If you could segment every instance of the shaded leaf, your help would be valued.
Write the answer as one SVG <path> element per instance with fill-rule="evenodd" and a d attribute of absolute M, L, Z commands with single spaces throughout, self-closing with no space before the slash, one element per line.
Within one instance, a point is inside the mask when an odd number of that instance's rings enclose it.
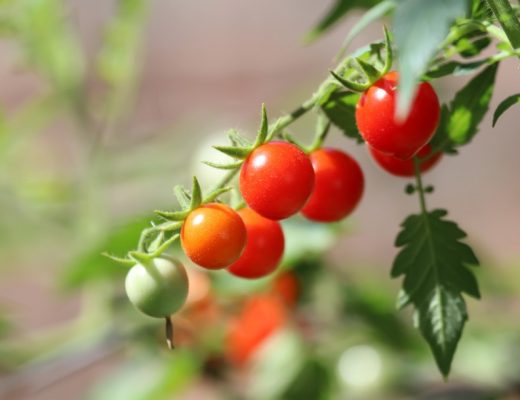
<path fill-rule="evenodd" d="M 331 95 L 326 103 L 322 107 L 322 109 L 329 120 L 336 126 L 343 131 L 345 135 L 355 140 L 359 143 L 364 142 L 357 128 L 355 117 L 355 108 L 361 94 L 351 92 L 337 91 Z"/>
<path fill-rule="evenodd" d="M 377 0 L 337 0 L 331 8 L 315 27 L 308 33 L 305 39 L 307 42 L 311 42 L 315 40 L 331 29 L 334 25 L 344 18 L 349 12 L 356 8 L 369 8 L 380 2 Z"/>
<path fill-rule="evenodd" d="M 415 309 L 415 321 L 434 354 L 436 361 L 443 375 L 448 375 L 455 350 L 467 318 L 467 310 L 462 294 L 465 293 L 476 298 L 481 297 L 474 273 L 467 267 L 479 265 L 478 260 L 470 247 L 461 241 L 467 235 L 454 222 L 444 219 L 447 214 L 445 210 L 435 210 L 431 212 L 408 216 L 402 225 L 402 229 L 396 240 L 396 246 L 402 248 L 394 260 L 391 273 L 392 277 L 404 276 L 400 305 L 412 304 Z"/>
<path fill-rule="evenodd" d="M 397 114 L 403 117 L 407 115 L 419 80 L 437 51 L 439 46 L 449 33 L 451 25 L 456 19 L 465 15 L 469 9 L 467 0 L 400 0 L 394 16 L 394 36 L 398 51 L 400 79 L 399 84 L 399 92 L 397 108 Z"/>
<path fill-rule="evenodd" d="M 497 107 L 494 113 L 492 125 L 494 127 L 496 123 L 503 113 L 509 109 L 511 107 L 519 102 L 520 102 L 520 94 L 517 94 L 510 96 L 502 101 Z"/>

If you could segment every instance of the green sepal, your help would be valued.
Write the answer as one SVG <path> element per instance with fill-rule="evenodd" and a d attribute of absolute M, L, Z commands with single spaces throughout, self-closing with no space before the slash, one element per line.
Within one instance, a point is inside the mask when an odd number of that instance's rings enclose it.
<path fill-rule="evenodd" d="M 147 253 L 139 251 L 132 251 L 128 253 L 129 257 L 137 263 L 144 265 L 148 264 L 152 259 L 161 256 L 180 236 L 179 234 L 175 234 L 169 239 L 163 242 L 157 249 L 150 253 Z"/>
<path fill-rule="evenodd" d="M 200 205 L 202 201 L 202 194 L 200 185 L 196 177 L 195 176 L 193 177 L 192 190 L 191 197 L 190 210 L 192 210 L 200 206 Z"/>
<path fill-rule="evenodd" d="M 129 256 L 135 263 L 143 265 L 147 265 L 153 257 L 150 254 L 139 251 L 130 251 L 128 254 Z"/>
<path fill-rule="evenodd" d="M 149 254 L 154 258 L 161 256 L 174 242 L 180 238 L 180 234 L 174 234 L 171 238 L 165 241 L 153 251 L 153 252 Z"/>
<path fill-rule="evenodd" d="M 233 170 L 238 168 L 242 165 L 243 161 L 241 160 L 239 161 L 233 162 L 225 164 L 216 163 L 208 161 L 203 161 L 204 164 L 217 169 L 226 170 Z"/>
<path fill-rule="evenodd" d="M 227 155 L 236 159 L 245 159 L 250 153 L 252 149 L 249 147 L 245 147 L 223 146 L 213 146 L 215 149 Z"/>
<path fill-rule="evenodd" d="M 216 189 L 209 193 L 204 199 L 204 203 L 210 202 L 214 201 L 217 197 L 231 190 L 233 188 L 229 186 L 228 187 L 224 187 L 222 188 Z"/>
<path fill-rule="evenodd" d="M 135 261 L 131 260 L 133 259 L 119 257 L 111 254 L 107 252 L 100 253 L 104 256 L 120 264 L 127 266 L 131 266 L 135 265 Z"/>
<path fill-rule="evenodd" d="M 176 185 L 173 189 L 174 194 L 181 208 L 185 209 L 189 208 L 191 202 L 191 198 L 190 197 L 182 186 L 183 185 Z"/>
<path fill-rule="evenodd" d="M 384 31 L 385 45 L 386 51 L 385 60 L 383 68 L 381 72 L 381 76 L 385 75 L 386 74 L 391 70 L 393 63 L 393 52 L 390 34 L 386 26 L 384 26 Z"/>
<path fill-rule="evenodd" d="M 268 120 L 265 105 L 263 102 L 261 109 L 261 123 L 255 142 L 253 146 L 255 148 L 259 146 L 264 143 L 265 143 L 268 133 Z"/>
<path fill-rule="evenodd" d="M 357 92 L 364 92 L 370 85 L 360 83 L 345 79 L 339 76 L 336 72 L 330 70 L 330 74 L 340 83 L 345 87 L 352 91 Z"/>
<path fill-rule="evenodd" d="M 360 58 L 355 58 L 355 60 L 358 65 L 365 75 L 369 83 L 372 84 L 380 78 L 380 72 L 374 67 Z"/>
<path fill-rule="evenodd" d="M 241 147 L 251 147 L 252 143 L 247 139 L 242 136 L 234 129 L 230 129 L 226 134 L 228 138 L 234 146 Z"/>
<path fill-rule="evenodd" d="M 189 210 L 181 211 L 169 211 L 155 210 L 154 213 L 168 220 L 173 221 L 182 221 L 186 218 L 189 213 Z"/>
<path fill-rule="evenodd" d="M 155 239 L 147 246 L 147 250 L 150 252 L 152 252 L 159 248 L 164 239 L 165 233 L 164 231 L 159 231 Z"/>

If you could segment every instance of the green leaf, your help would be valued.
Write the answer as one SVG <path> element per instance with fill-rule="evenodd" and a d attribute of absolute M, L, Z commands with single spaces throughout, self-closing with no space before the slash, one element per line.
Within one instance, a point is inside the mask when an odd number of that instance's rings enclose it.
<path fill-rule="evenodd" d="M 392 11 L 395 8 L 396 4 L 395 0 L 385 0 L 375 5 L 369 10 L 363 14 L 352 28 L 346 38 L 342 46 L 343 51 L 348 48 L 354 38 L 358 36 L 368 25 Z"/>
<path fill-rule="evenodd" d="M 306 35 L 305 40 L 308 43 L 314 41 L 328 31 L 351 11 L 356 8 L 369 8 L 380 2 L 377 0 L 337 0 L 331 8 L 315 27 Z"/>
<path fill-rule="evenodd" d="M 364 142 L 357 128 L 355 117 L 355 108 L 360 96 L 358 93 L 339 91 L 337 91 L 330 96 L 328 101 L 322 106 L 322 109 L 329 120 L 336 126 L 343 131 L 345 135 L 355 140 L 359 143 Z"/>
<path fill-rule="evenodd" d="M 398 49 L 400 78 L 399 83 L 399 92 L 397 108 L 397 116 L 404 117 L 408 114 L 415 92 L 416 86 L 420 78 L 426 70 L 431 60 L 434 56 L 439 46 L 449 33 L 451 25 L 456 19 L 465 15 L 469 9 L 467 0 L 401 0 L 398 4 L 393 23 L 396 44 Z"/>
<path fill-rule="evenodd" d="M 517 94 L 510 96 L 502 101 L 498 106 L 494 112 L 492 126 L 494 127 L 498 120 L 502 115 L 505 111 L 506 111 L 512 106 L 520 102 L 520 94 Z"/>
<path fill-rule="evenodd" d="M 404 275 L 403 290 L 400 302 L 402 306 L 412 303 L 415 309 L 415 321 L 423 336 L 430 346 L 440 370 L 444 376 L 448 375 L 455 350 L 467 318 L 467 310 L 462 294 L 465 293 L 476 298 L 481 297 L 475 276 L 468 266 L 477 266 L 479 263 L 472 249 L 460 240 L 467 236 L 454 222 L 444 219 L 447 213 L 444 209 L 434 211 L 410 216 L 403 222 L 401 231 L 396 240 L 396 246 L 401 248 L 394 261 L 391 273 L 392 278 Z"/>
<path fill-rule="evenodd" d="M 446 127 L 449 138 L 458 145 L 462 145 L 468 143 L 475 135 L 478 131 L 478 126 L 488 111 L 489 105 L 493 92 L 498 64 L 494 64 L 485 69 L 471 80 L 456 95 L 450 106 L 450 115 Z"/>
<path fill-rule="evenodd" d="M 457 61 L 449 61 L 443 64 L 437 65 L 429 70 L 425 75 L 426 80 L 433 79 L 437 79 L 446 76 L 450 75 L 457 76 L 461 76 L 471 74 L 489 62 L 488 58 L 483 60 L 473 61 L 475 62 L 464 63 Z"/>

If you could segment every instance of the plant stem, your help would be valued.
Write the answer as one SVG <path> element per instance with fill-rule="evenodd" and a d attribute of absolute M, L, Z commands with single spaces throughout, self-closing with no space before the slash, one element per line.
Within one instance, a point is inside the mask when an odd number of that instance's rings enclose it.
<path fill-rule="evenodd" d="M 488 5 L 492 10 L 498 20 L 509 40 L 511 45 L 515 49 L 520 49 L 520 22 L 517 17 L 511 5 L 508 0 L 487 0 Z"/>
<path fill-rule="evenodd" d="M 422 215 L 427 213 L 425 195 L 420 168 L 420 160 L 416 157 L 413 158 L 416 185 L 416 189 L 419 195 L 420 207 Z"/>

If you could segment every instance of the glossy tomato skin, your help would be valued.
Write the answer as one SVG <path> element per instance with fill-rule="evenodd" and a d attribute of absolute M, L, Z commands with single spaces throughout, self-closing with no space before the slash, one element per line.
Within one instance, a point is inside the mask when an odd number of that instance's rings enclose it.
<path fill-rule="evenodd" d="M 401 159 L 408 159 L 415 155 L 433 136 L 439 121 L 440 111 L 439 101 L 433 87 L 428 83 L 424 82 L 419 84 L 414 101 L 411 106 L 410 112 L 404 121 L 397 121 L 395 117 L 398 77 L 397 72 L 389 72 L 371 86 L 361 97 L 356 107 L 356 120 L 359 131 L 368 144 L 375 149 Z"/>
<path fill-rule="evenodd" d="M 286 310 L 280 299 L 272 295 L 264 294 L 262 295 L 256 295 L 247 300 L 243 307 L 240 315 L 230 326 L 228 330 L 226 344 L 226 352 L 229 359 L 237 366 L 242 366 L 248 362 L 253 354 L 257 351 L 264 341 L 284 325 L 288 319 Z"/>
<path fill-rule="evenodd" d="M 259 278 L 267 275 L 274 271 L 280 262 L 283 255 L 284 247 L 284 235 L 280 223 L 276 221 L 265 218 L 249 208 L 244 208 L 238 211 L 245 225 L 247 233 L 247 239 L 244 251 L 238 260 L 228 267 L 228 271 L 234 275 L 244 278 Z"/>
<path fill-rule="evenodd" d="M 323 148 L 314 151 L 309 155 L 315 172 L 315 186 L 311 195 L 308 201 L 302 210 L 303 215 L 310 220 L 321 222 L 331 222 L 340 220 L 348 215 L 354 210 L 361 199 L 364 189 L 364 177 L 361 169 L 358 163 L 351 157 L 345 153 L 339 150 L 330 148 Z"/>
<path fill-rule="evenodd" d="M 369 146 L 368 145 L 369 152 L 376 163 L 384 170 L 393 175 L 401 177 L 411 177 L 415 175 L 414 164 L 413 159 L 403 160 L 387 154 L 380 152 Z M 421 163 L 419 168 L 421 172 L 426 172 L 438 163 L 442 155 L 443 154 L 439 152 L 431 156 L 432 147 L 428 144 L 421 148 L 416 155 L 417 157 L 422 158 L 429 157 L 428 159 Z"/>
<path fill-rule="evenodd" d="M 152 260 L 146 265 L 138 264 L 134 265 L 128 272 L 125 281 L 125 289 L 131 303 L 138 309 L 145 314 L 154 317 L 166 317 L 179 310 L 185 302 L 188 294 L 188 280 L 185 268 L 179 261 L 162 256 Z"/>
<path fill-rule="evenodd" d="M 304 205 L 311 193 L 314 183 L 314 172 L 308 156 L 295 145 L 284 142 L 270 142 L 260 146 L 253 151 L 244 162 L 240 175 L 240 190 L 248 206 L 262 216 L 274 220 L 284 219 L 298 212 Z"/>
<path fill-rule="evenodd" d="M 185 253 L 192 261 L 200 266 L 210 269 L 221 269 L 227 267 L 239 258 L 245 246 L 247 234 L 246 229 L 242 220 L 238 214 L 233 209 L 226 205 L 217 203 L 210 203 L 202 205 L 190 213 L 184 222 L 181 231 L 181 243 Z"/>

